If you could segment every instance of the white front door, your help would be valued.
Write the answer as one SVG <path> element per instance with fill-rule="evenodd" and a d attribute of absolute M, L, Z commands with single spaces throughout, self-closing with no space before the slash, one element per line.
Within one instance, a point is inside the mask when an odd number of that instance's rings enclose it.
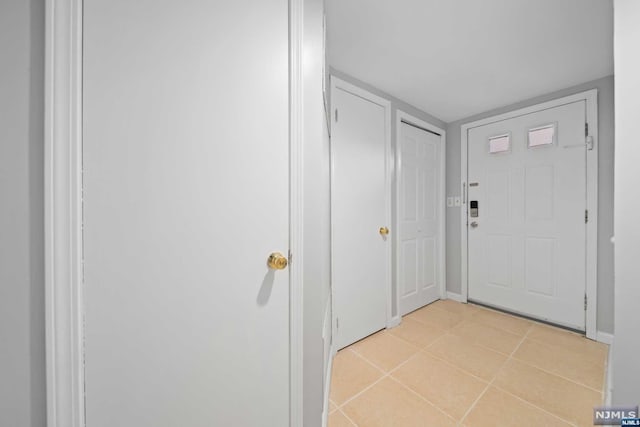
<path fill-rule="evenodd" d="M 586 189 L 585 100 L 470 129 L 468 137 L 468 261 L 469 299 L 581 330 L 585 330 L 586 240 Z"/>
<path fill-rule="evenodd" d="M 223 4 L 206 0 L 173 1 L 84 0 L 84 51 L 83 148 L 86 422 L 88 427 L 263 426 L 280 427 L 289 425 L 289 272 L 269 270 L 266 259 L 272 251 L 287 254 L 289 245 L 288 58 L 288 2 L 284 0 L 240 0 Z"/>
<path fill-rule="evenodd" d="M 332 93 L 333 116 L 331 146 L 332 166 L 332 256 L 334 308 L 337 329 L 334 342 L 338 350 L 386 327 L 387 291 L 389 287 L 390 238 L 380 234 L 380 227 L 388 227 L 386 168 L 387 163 L 386 132 L 387 120 L 384 106 L 361 97 L 338 87 Z"/>
<path fill-rule="evenodd" d="M 399 209 L 399 264 L 399 280 L 400 314 L 404 315 L 440 298 L 440 247 L 441 243 L 439 235 L 442 224 L 440 216 L 440 180 L 441 136 L 403 122 L 401 122 L 399 149 L 400 154 L 399 163 L 400 196 Z"/>

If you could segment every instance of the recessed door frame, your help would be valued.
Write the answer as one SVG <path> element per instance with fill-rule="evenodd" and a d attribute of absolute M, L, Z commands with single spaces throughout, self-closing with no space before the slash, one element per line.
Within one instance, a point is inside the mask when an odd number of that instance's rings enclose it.
<path fill-rule="evenodd" d="M 83 0 L 46 0 L 45 112 L 45 295 L 47 398 L 47 427 L 85 427 L 83 328 L 82 221 L 82 78 Z M 302 426 L 303 392 L 303 346 L 302 327 L 303 323 L 302 262 L 303 222 L 302 198 L 304 117 L 301 113 L 303 100 L 303 0 L 289 0 L 290 56 L 290 146 L 290 250 L 295 256 L 290 268 L 290 426 Z"/>
<path fill-rule="evenodd" d="M 437 200 L 438 204 L 437 211 L 440 217 L 438 228 L 439 245 L 437 249 L 439 256 L 438 273 L 440 299 L 446 298 L 446 198 L 446 131 L 438 127 L 398 109 L 396 113 L 396 135 L 395 158 L 395 213 L 394 230 L 399 230 L 400 224 L 401 182 L 400 178 L 402 173 L 401 154 L 401 140 L 402 122 L 436 134 L 440 135 L 440 156 L 438 160 L 440 169 Z M 397 315 L 394 319 L 396 324 L 400 324 L 400 262 L 400 237 L 397 231 L 394 236 L 395 258 L 394 256 L 396 292 L 396 297 L 394 302 Z"/>
<path fill-rule="evenodd" d="M 393 173 L 393 162 L 391 156 L 391 102 L 332 75 L 330 79 L 331 98 L 330 121 L 331 125 L 335 125 L 335 114 L 334 95 L 336 90 L 340 89 L 362 98 L 383 107 L 385 112 L 385 184 L 383 189 L 385 198 L 385 220 L 386 224 L 392 225 L 391 204 L 391 177 Z M 392 245 L 388 244 L 385 248 L 387 273 L 385 279 L 387 296 L 386 323 L 388 328 L 393 326 L 392 275 Z M 333 249 L 334 235 L 334 204 L 333 197 L 335 193 L 334 162 L 334 152 L 331 148 L 330 172 L 331 178 L 330 188 L 331 196 L 331 258 L 331 265 L 334 265 L 334 253 Z M 336 321 L 337 315 L 336 310 L 332 308 L 332 336 L 337 336 L 337 328 Z M 335 281 L 333 267 L 331 273 L 331 281 L 332 307 L 334 307 L 335 295 L 334 285 Z M 338 350 L 333 346 L 331 351 L 334 355 Z M 331 134 L 332 138 L 334 134 L 332 130 Z M 391 230 L 392 236 L 395 230 Z"/>
<path fill-rule="evenodd" d="M 586 283 L 585 292 L 587 300 L 586 317 L 586 337 L 592 339 L 597 340 L 597 281 L 598 213 L 598 113 L 597 109 L 598 101 L 598 89 L 593 89 L 568 96 L 472 122 L 466 123 L 461 126 L 461 186 L 462 202 L 460 216 L 461 238 L 461 299 L 467 303 L 468 293 L 468 228 L 467 224 L 468 214 L 467 192 L 468 162 L 468 135 L 470 129 L 492 123 L 584 100 L 586 104 L 586 119 L 588 126 L 588 135 L 584 138 L 592 138 L 593 149 L 587 149 L 586 162 L 587 177 L 586 181 L 587 189 L 587 197 L 586 204 L 589 218 L 586 227 Z"/>

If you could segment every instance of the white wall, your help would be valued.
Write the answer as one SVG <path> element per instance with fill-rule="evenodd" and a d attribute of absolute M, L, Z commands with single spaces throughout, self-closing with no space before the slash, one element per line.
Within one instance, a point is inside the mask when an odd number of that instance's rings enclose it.
<path fill-rule="evenodd" d="M 637 405 L 640 401 L 640 320 L 638 316 L 640 300 L 640 264 L 638 260 L 638 250 L 640 242 L 640 202 L 638 187 L 640 180 L 640 142 L 638 134 L 638 120 L 640 116 L 640 59 L 638 55 L 640 43 L 640 3 L 636 0 L 615 0 L 614 6 L 615 24 L 615 40 L 614 45 L 616 82 L 615 95 L 616 118 L 615 193 L 615 331 L 613 367 L 613 403 L 620 405 Z"/>
<path fill-rule="evenodd" d="M 304 358 L 303 375 L 304 427 L 317 427 L 321 425 L 324 397 L 325 364 L 329 361 L 323 337 L 323 330 L 326 308 L 330 301 L 330 251 L 329 158 L 329 140 L 324 109 L 322 90 L 322 64 L 324 59 L 322 27 L 324 0 L 304 0 L 304 47 L 305 51 L 304 74 L 304 149 L 304 275 L 303 279 L 304 293 Z"/>
<path fill-rule="evenodd" d="M 15 427 L 45 426 L 45 368 L 43 249 L 43 118 L 44 0 L 1 0 L 0 5 L 0 426 Z"/>
<path fill-rule="evenodd" d="M 614 139 L 614 76 L 609 76 L 594 81 L 487 112 L 448 124 L 447 129 L 447 196 L 460 196 L 460 171 L 461 165 L 460 126 L 465 123 L 500 114 L 595 88 L 598 90 L 599 140 L 599 173 L 598 182 L 599 186 L 598 235 L 598 314 L 597 331 L 613 333 L 613 285 L 614 281 L 613 264 L 613 246 L 610 241 L 613 231 L 613 213 Z M 461 293 L 461 237 L 460 222 L 461 208 L 447 208 L 447 291 L 455 293 Z"/>

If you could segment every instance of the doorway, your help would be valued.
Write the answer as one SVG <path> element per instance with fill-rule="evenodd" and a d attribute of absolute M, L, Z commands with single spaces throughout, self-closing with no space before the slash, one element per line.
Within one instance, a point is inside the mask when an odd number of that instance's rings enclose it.
<path fill-rule="evenodd" d="M 390 213 L 390 102 L 332 76 L 332 111 L 331 159 L 332 275 L 334 318 L 334 352 L 386 327 L 390 312 L 391 260 Z"/>
<path fill-rule="evenodd" d="M 288 266 L 289 250 L 300 249 L 301 233 L 300 201 L 296 192 L 301 180 L 301 138 L 289 131 L 302 125 L 299 104 L 290 109 L 290 100 L 300 100 L 302 57 L 289 53 L 301 40 L 300 2 L 236 2 L 221 12 L 207 1 L 195 0 L 188 9 L 175 2 L 161 2 L 154 6 L 153 19 L 140 19 L 150 12 L 142 5 L 118 0 L 109 2 L 68 0 L 57 2 L 50 15 L 48 90 L 47 179 L 47 293 L 47 320 L 49 424 L 66 426 L 149 425 L 299 425 L 301 413 L 301 284 L 297 267 Z M 219 32 L 238 41 L 231 50 Z M 259 18 L 247 18 L 246 9 L 254 10 Z M 219 57 L 224 56 L 227 68 L 219 68 Z"/>
<path fill-rule="evenodd" d="M 463 271 L 463 293 L 470 300 L 585 332 L 589 338 L 595 338 L 595 277 L 597 240 L 597 91 L 590 91 L 463 126 Z"/>
<path fill-rule="evenodd" d="M 396 189 L 397 205 L 396 262 L 399 309 L 400 317 L 444 296 L 445 276 L 444 200 L 445 188 L 445 131 L 400 110 L 397 112 Z"/>

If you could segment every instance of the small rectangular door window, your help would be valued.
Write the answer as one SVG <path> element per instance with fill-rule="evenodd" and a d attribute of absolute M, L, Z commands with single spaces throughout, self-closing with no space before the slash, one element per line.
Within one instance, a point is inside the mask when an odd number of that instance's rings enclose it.
<path fill-rule="evenodd" d="M 510 150 L 510 134 L 504 134 L 499 136 L 489 137 L 489 153 L 492 154 L 507 152 Z"/>
<path fill-rule="evenodd" d="M 556 125 L 554 124 L 547 125 L 531 129 L 528 132 L 528 147 L 530 148 L 544 146 L 553 145 L 555 139 L 555 135 Z"/>

